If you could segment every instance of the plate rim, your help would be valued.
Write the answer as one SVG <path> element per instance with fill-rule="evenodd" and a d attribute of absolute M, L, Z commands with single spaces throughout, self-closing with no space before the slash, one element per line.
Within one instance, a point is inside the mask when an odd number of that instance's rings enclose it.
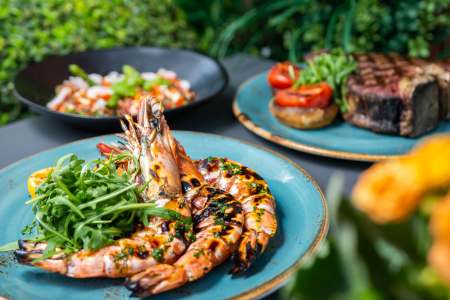
<path fill-rule="evenodd" d="M 242 143 L 273 155 L 288 162 L 305 176 L 315 190 L 319 193 L 323 214 L 320 226 L 316 235 L 313 241 L 302 256 L 297 259 L 294 263 L 271 279 L 263 282 L 261 284 L 228 299 L 238 300 L 259 299 L 280 287 L 301 267 L 306 259 L 316 253 L 319 247 L 326 237 L 329 229 L 329 210 L 325 195 L 316 180 L 299 164 L 287 157 L 279 153 L 264 146 L 240 139 L 217 134 L 184 130 L 171 130 L 175 133 L 185 133 L 197 135 L 206 135 L 231 140 L 235 142 Z M 5 173 L 16 166 L 39 155 L 73 144 L 116 135 L 113 133 L 80 139 L 41 151 L 18 160 L 0 169 L 0 175 Z"/>
<path fill-rule="evenodd" d="M 13 96 L 22 103 L 32 109 L 49 114 L 57 118 L 61 117 L 73 120 L 90 121 L 103 121 L 116 122 L 123 117 L 119 116 L 96 116 L 98 117 L 80 115 L 56 111 L 49 109 L 46 105 L 42 105 L 24 96 L 17 90 L 16 85 L 17 78 L 31 66 L 37 64 L 43 64 L 47 59 L 59 58 L 86 53 L 119 52 L 126 50 L 149 50 L 153 49 L 162 50 L 167 50 L 175 52 L 185 52 L 201 56 L 212 61 L 218 68 L 223 77 L 223 84 L 216 92 L 202 99 L 198 99 L 182 106 L 166 110 L 167 114 L 182 112 L 187 109 L 193 108 L 201 104 L 205 104 L 210 100 L 214 99 L 224 92 L 230 82 L 230 77 L 225 67 L 221 61 L 202 52 L 191 49 L 183 48 L 175 48 L 151 46 L 136 46 L 134 47 L 117 47 L 102 49 L 89 49 L 77 52 L 72 52 L 62 55 L 49 55 L 44 57 L 41 61 L 29 63 L 19 70 L 12 80 L 13 84 Z"/>
<path fill-rule="evenodd" d="M 233 99 L 232 110 L 235 117 L 243 126 L 253 133 L 263 138 L 272 142 L 291 149 L 302 152 L 321 156 L 346 160 L 369 162 L 373 162 L 401 157 L 401 155 L 382 155 L 366 153 L 360 153 L 327 149 L 325 148 L 315 146 L 311 146 L 307 144 L 291 140 L 291 139 L 276 135 L 254 123 L 248 116 L 248 115 L 241 111 L 237 99 L 243 88 L 260 76 L 268 71 L 263 71 L 245 80 L 239 87 Z"/>

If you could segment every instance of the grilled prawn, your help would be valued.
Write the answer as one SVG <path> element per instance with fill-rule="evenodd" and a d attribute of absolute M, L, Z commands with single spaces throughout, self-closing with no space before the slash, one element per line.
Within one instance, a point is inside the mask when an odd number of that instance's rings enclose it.
<path fill-rule="evenodd" d="M 70 255 L 60 254 L 44 260 L 35 260 L 40 258 L 47 245 L 43 242 L 39 243 L 24 241 L 19 242 L 20 248 L 15 254 L 20 262 L 30 264 L 52 272 L 56 272 L 71 277 L 79 278 L 98 277 L 126 277 L 146 269 L 159 263 L 173 263 L 187 248 L 187 238 L 189 234 L 189 224 L 178 221 L 171 221 L 156 217 L 150 217 L 148 226 L 140 225 L 139 229 L 128 238 L 119 239 L 113 244 L 95 251 L 82 250 Z M 184 217 L 190 217 L 190 211 L 184 200 L 177 163 L 170 146 L 170 132 L 154 130 L 149 115 L 147 101 L 142 101 L 137 125 L 128 117 L 128 127 L 123 124 L 125 143 L 126 148 L 135 155 L 140 167 L 140 173 L 137 179 L 148 184 L 142 196 L 145 202 L 154 201 L 158 207 L 164 207 L 178 212 Z"/>
<path fill-rule="evenodd" d="M 184 150 L 174 138 L 173 140 L 174 152 L 178 153 L 178 165 L 180 170 L 182 184 L 185 194 L 185 201 L 190 204 L 197 239 L 191 244 L 183 255 L 173 264 L 161 264 L 152 267 L 127 279 L 126 286 L 133 291 L 133 296 L 145 296 L 159 293 L 176 288 L 205 276 L 209 271 L 229 258 L 235 249 L 241 237 L 244 221 L 244 216 L 241 205 L 233 196 L 208 184 Z M 161 131 L 168 133 L 169 129 L 162 115 L 160 115 L 160 122 L 155 124 L 159 125 Z"/>
<path fill-rule="evenodd" d="M 277 227 L 277 222 L 275 212 L 275 202 L 266 182 L 254 171 L 236 162 L 223 158 L 211 158 L 196 161 L 197 167 L 207 182 L 217 188 L 228 192 L 238 200 L 242 205 L 243 210 L 245 214 L 245 225 L 243 234 L 238 247 L 233 255 L 233 264 L 232 273 L 238 273 L 247 270 L 258 256 L 265 250 L 270 239 L 275 235 Z"/>
<path fill-rule="evenodd" d="M 245 271 L 266 248 L 271 237 L 275 235 L 277 228 L 277 223 L 275 211 L 275 202 L 266 182 L 254 171 L 236 162 L 223 158 L 210 157 L 206 159 L 198 160 L 194 162 L 197 168 L 207 182 L 216 188 L 229 192 L 234 197 L 241 202 L 245 215 L 245 223 L 244 232 L 238 247 L 232 257 L 233 263 L 232 273 L 237 273 Z M 121 150 L 116 147 L 100 144 L 99 149 L 107 154 L 113 152 L 117 153 Z M 181 184 L 185 187 L 197 182 L 197 178 L 193 177 L 193 183 L 184 177 Z"/>

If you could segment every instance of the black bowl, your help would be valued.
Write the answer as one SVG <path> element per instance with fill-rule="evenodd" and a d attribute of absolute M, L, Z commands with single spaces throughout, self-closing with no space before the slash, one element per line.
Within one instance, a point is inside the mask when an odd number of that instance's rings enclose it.
<path fill-rule="evenodd" d="M 17 99 L 29 106 L 32 111 L 45 114 L 76 126 L 96 130 L 104 130 L 118 128 L 118 117 L 92 117 L 56 112 L 49 109 L 45 106 L 55 95 L 55 87 L 69 77 L 68 65 L 77 64 L 88 73 L 106 74 L 111 71 L 115 70 L 120 72 L 123 65 L 128 64 L 142 72 L 156 71 L 160 68 L 175 71 L 180 78 L 188 80 L 193 90 L 198 94 L 195 101 L 179 108 L 166 110 L 166 114 L 169 118 L 180 112 L 184 112 L 193 107 L 206 102 L 221 93 L 228 83 L 228 76 L 223 66 L 216 59 L 188 50 L 146 47 L 137 47 L 133 48 L 124 48 L 90 51 L 60 56 L 51 56 L 38 63 L 33 63 L 19 73 L 14 80 L 14 93 Z"/>

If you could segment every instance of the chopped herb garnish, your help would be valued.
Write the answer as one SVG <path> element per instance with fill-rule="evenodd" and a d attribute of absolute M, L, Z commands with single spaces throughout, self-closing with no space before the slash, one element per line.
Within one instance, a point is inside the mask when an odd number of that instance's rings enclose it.
<path fill-rule="evenodd" d="M 251 193 L 254 194 L 270 194 L 268 187 L 265 185 L 254 182 L 249 182 L 251 183 L 247 183 L 247 187 L 249 188 Z"/>
<path fill-rule="evenodd" d="M 204 251 L 203 249 L 199 249 L 193 254 L 195 258 L 199 258 L 200 256 L 204 255 Z"/>
<path fill-rule="evenodd" d="M 261 222 L 262 218 L 263 214 L 264 216 L 265 210 L 261 208 L 256 208 L 255 206 L 254 210 L 256 213 L 256 220 L 257 222 Z"/>
<path fill-rule="evenodd" d="M 187 235 L 187 237 L 188 241 L 193 242 L 196 240 L 196 236 L 193 232 L 189 232 Z"/>
<path fill-rule="evenodd" d="M 152 256 L 156 261 L 161 262 L 163 258 L 164 250 L 163 248 L 157 248 L 153 250 L 152 255 Z"/>
<path fill-rule="evenodd" d="M 145 246 L 142 245 L 138 247 L 137 251 L 137 255 L 141 258 L 145 259 L 148 255 L 149 253 L 147 249 L 146 250 Z"/>
<path fill-rule="evenodd" d="M 217 217 L 215 220 L 215 225 L 221 225 L 221 226 L 225 225 L 225 220 L 223 218 Z"/>
<path fill-rule="evenodd" d="M 175 223 L 175 237 L 179 238 L 180 239 L 186 238 L 186 239 L 190 240 L 190 235 L 194 233 L 192 232 L 193 228 L 193 224 L 190 218 L 179 218 Z"/>
<path fill-rule="evenodd" d="M 243 172 L 242 167 L 238 164 L 230 162 L 226 161 L 228 162 L 222 162 L 221 167 L 221 169 L 228 172 L 229 174 L 234 176 L 235 175 L 243 174 Z"/>
<path fill-rule="evenodd" d="M 128 250 L 130 249 L 124 248 L 126 249 L 122 249 L 122 251 L 115 256 L 114 257 L 114 262 L 117 263 L 122 261 L 126 261 L 128 258 L 129 254 Z"/>

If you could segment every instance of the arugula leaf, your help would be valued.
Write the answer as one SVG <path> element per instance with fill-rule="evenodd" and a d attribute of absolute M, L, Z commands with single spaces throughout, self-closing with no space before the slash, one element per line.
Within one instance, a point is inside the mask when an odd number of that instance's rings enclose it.
<path fill-rule="evenodd" d="M 47 178 L 36 190 L 36 197 L 25 203 L 32 206 L 35 217 L 32 223 L 24 228 L 23 232 L 30 234 L 35 228 L 39 240 L 45 240 L 48 244 L 43 256 L 38 259 L 44 259 L 53 255 L 58 252 L 70 253 L 82 249 L 98 249 L 113 242 L 117 239 L 129 235 L 134 229 L 136 224 L 148 222 L 149 216 L 155 216 L 189 225 L 193 222 L 175 211 L 160 207 L 156 207 L 156 203 L 142 203 L 139 198 L 143 188 L 137 184 L 134 179 L 137 170 L 130 170 L 118 173 L 115 164 L 118 160 L 132 159 L 132 155 L 126 153 L 103 160 L 98 159 L 93 161 L 87 162 L 70 153 L 60 158 Z M 15 250 L 14 242 L 0 247 L 0 251 Z"/>
<path fill-rule="evenodd" d="M 346 83 L 349 75 L 356 70 L 357 65 L 353 58 L 345 53 L 342 49 L 334 49 L 329 52 L 318 55 L 309 62 L 307 67 L 301 71 L 301 75 L 298 80 L 294 83 L 294 87 L 299 87 L 300 85 L 313 84 L 323 82 L 327 82 L 333 89 L 333 95 L 334 101 L 341 111 L 344 113 L 348 110 L 348 105 L 346 99 L 347 90 L 346 87 Z"/>
<path fill-rule="evenodd" d="M 12 242 L 5 244 L 1 246 L 0 247 L 0 252 L 3 252 L 17 250 L 19 249 L 18 242 L 19 241 L 15 241 L 13 242 Z"/>

